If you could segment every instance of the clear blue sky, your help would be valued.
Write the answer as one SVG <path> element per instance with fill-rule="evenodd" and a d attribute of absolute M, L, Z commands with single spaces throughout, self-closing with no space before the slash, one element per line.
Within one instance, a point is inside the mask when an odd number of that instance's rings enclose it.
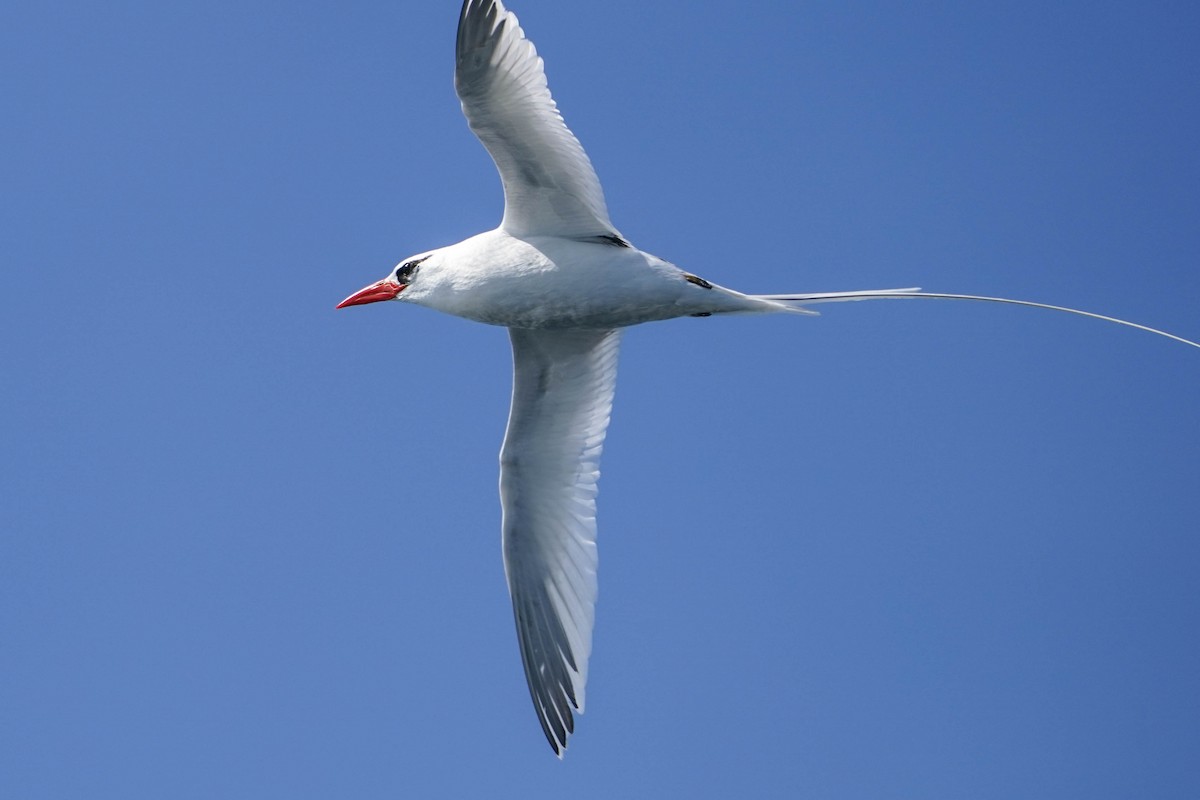
<path fill-rule="evenodd" d="M 451 82 L 457 2 L 8 4 L 0 12 L 0 303 L 0 797 L 42 798 L 1189 797 L 1200 796 L 1200 351 L 1126 328 L 1030 309 L 917 301 L 826 306 L 822 318 L 688 319 L 629 331 L 601 483 L 601 589 L 587 709 L 563 764 L 551 756 L 528 704 L 500 562 L 496 457 L 507 412 L 511 368 L 505 332 L 394 303 L 334 312 L 333 304 L 406 256 L 495 226 L 503 202 L 493 166 L 462 120 Z M 842 4 L 513 0 L 546 62 L 553 92 L 604 180 L 614 223 L 639 246 L 724 285 L 758 293 L 919 286 L 1072 305 L 1200 338 L 1200 9 L 1193 3 Z"/>

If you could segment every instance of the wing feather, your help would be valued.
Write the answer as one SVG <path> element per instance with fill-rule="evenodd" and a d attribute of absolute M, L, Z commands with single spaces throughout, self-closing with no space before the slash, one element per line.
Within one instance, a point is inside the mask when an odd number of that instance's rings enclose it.
<path fill-rule="evenodd" d="M 524 669 L 538 718 L 552 748 L 560 755 L 574 726 L 572 708 L 582 712 L 596 596 L 596 499 L 600 457 L 614 395 L 619 335 L 617 331 L 561 330 L 551 331 L 511 329 L 514 361 L 513 403 L 501 456 L 500 490 L 503 509 L 503 552 Z"/>
<path fill-rule="evenodd" d="M 576 238 L 620 236 L 609 220 L 601 185 L 582 146 L 566 125 L 550 93 L 541 60 L 532 42 L 526 39 L 515 15 L 506 10 L 501 0 L 466 0 L 462 6 L 457 37 L 455 85 L 468 123 L 494 160 L 504 185 L 505 210 L 501 228 L 516 236 L 543 234 Z"/>

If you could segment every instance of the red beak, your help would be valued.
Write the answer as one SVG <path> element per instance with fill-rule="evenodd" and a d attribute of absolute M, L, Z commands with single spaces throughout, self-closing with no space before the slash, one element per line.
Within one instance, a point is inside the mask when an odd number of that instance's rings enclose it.
<path fill-rule="evenodd" d="M 336 305 L 338 309 L 349 306 L 394 299 L 405 287 L 389 279 L 384 279 L 368 286 L 354 293 Z"/>

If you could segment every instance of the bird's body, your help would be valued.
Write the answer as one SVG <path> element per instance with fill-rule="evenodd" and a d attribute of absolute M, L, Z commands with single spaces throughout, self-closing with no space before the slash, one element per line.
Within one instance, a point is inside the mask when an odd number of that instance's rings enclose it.
<path fill-rule="evenodd" d="M 549 235 L 516 237 L 498 228 L 430 253 L 420 265 L 421 278 L 401 295 L 407 301 L 479 322 L 514 328 L 539 329 L 607 329 L 684 316 L 723 313 L 785 311 L 797 310 L 784 304 L 738 293 L 709 283 L 627 243 L 597 237 L 583 240 Z"/>
<path fill-rule="evenodd" d="M 505 191 L 505 212 L 499 228 L 404 260 L 387 277 L 346 298 L 338 307 L 396 299 L 468 319 L 509 328 L 514 354 L 513 401 L 501 455 L 502 536 L 505 566 L 526 678 L 542 729 L 559 756 L 574 728 L 573 709 L 582 711 L 596 595 L 596 496 L 600 455 L 610 416 L 615 385 L 619 328 L 685 316 L 786 312 L 812 314 L 804 306 L 832 301 L 922 297 L 983 300 L 1068 311 L 1136 327 L 1198 347 L 1196 343 L 1130 322 L 1062 307 L 993 297 L 924 293 L 911 289 L 777 295 L 746 295 L 714 284 L 636 248 L 612 226 L 598 179 L 583 149 L 563 121 L 548 90 L 541 59 L 501 0 L 464 0 L 457 31 L 455 84 L 468 122 L 497 165 Z"/>

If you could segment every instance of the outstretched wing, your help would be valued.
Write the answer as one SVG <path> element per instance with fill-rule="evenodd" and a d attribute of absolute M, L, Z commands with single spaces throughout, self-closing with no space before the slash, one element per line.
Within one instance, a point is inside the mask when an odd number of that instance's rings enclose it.
<path fill-rule="evenodd" d="M 565 124 L 548 89 L 542 61 L 520 27 L 517 18 L 498 0 L 465 0 L 461 13 L 457 35 L 455 84 L 467 122 L 488 151 L 500 172 L 505 194 L 505 210 L 501 228 L 516 236 L 544 234 L 576 238 L 620 236 L 609 220 L 601 185 L 583 148 Z"/>
<path fill-rule="evenodd" d="M 617 331 L 511 329 L 515 376 L 512 406 L 501 457 L 500 491 L 503 509 L 503 547 L 505 568 L 524 668 L 535 710 L 550 745 L 560 757 L 574 726 L 572 707 L 582 712 L 596 596 L 596 501 L 600 454 L 609 420 L 615 385 L 619 336 Z"/>

